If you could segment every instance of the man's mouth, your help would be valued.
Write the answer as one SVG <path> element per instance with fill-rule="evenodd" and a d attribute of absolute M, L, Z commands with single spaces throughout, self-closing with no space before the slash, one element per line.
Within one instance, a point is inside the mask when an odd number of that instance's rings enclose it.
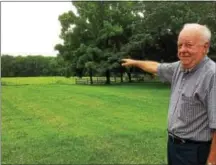
<path fill-rule="evenodd" d="M 190 58 L 190 56 L 181 56 L 181 58 Z"/>

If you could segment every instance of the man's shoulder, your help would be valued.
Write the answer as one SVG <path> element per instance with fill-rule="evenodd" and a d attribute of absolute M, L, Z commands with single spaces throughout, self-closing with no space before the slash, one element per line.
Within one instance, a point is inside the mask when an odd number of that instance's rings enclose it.
<path fill-rule="evenodd" d="M 212 74 L 216 74 L 216 64 L 213 60 L 209 58 L 207 62 L 205 63 L 204 67 L 204 71 L 207 73 Z"/>
<path fill-rule="evenodd" d="M 179 66 L 180 66 L 180 61 L 174 61 L 176 62 L 164 63 L 164 64 L 168 65 L 175 69 L 176 68 Z"/>
<path fill-rule="evenodd" d="M 178 66 L 180 63 L 179 59 L 178 61 L 172 62 L 171 64 Z"/>
<path fill-rule="evenodd" d="M 167 70 L 165 71 L 170 70 L 174 70 L 179 66 L 180 62 L 181 61 L 177 61 L 173 62 L 161 62 L 159 65 L 158 69 L 161 70 Z"/>

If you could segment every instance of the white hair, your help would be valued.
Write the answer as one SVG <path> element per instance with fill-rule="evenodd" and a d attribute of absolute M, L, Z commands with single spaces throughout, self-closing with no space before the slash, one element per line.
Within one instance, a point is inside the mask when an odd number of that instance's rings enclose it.
<path fill-rule="evenodd" d="M 211 38 L 211 32 L 209 28 L 205 25 L 203 25 L 196 23 L 188 23 L 184 24 L 184 25 L 182 29 L 183 30 L 187 29 L 187 30 L 189 29 L 197 31 L 200 33 L 202 40 L 201 42 L 209 42 L 210 44 Z M 210 50 L 207 50 L 207 54 L 209 51 Z"/>

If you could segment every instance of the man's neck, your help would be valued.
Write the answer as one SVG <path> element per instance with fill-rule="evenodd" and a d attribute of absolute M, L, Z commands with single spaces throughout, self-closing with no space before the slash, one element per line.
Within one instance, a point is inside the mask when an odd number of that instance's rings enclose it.
<path fill-rule="evenodd" d="M 201 60 L 197 63 L 193 65 L 185 65 L 181 64 L 181 70 L 184 72 L 189 72 L 193 70 L 193 69 L 197 67 L 204 61 L 205 61 L 206 58 L 207 60 L 207 56 L 205 56 L 201 59 L 203 60 Z"/>

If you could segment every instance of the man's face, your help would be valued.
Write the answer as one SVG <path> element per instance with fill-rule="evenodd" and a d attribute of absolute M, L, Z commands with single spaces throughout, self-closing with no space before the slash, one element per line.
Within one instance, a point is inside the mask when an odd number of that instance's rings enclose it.
<path fill-rule="evenodd" d="M 195 31 L 188 30 L 184 30 L 180 32 L 178 40 L 178 57 L 180 60 L 184 68 L 188 68 L 189 69 L 193 67 L 199 63 L 203 58 L 207 52 L 208 46 L 209 43 L 204 43 L 199 33 Z"/>

